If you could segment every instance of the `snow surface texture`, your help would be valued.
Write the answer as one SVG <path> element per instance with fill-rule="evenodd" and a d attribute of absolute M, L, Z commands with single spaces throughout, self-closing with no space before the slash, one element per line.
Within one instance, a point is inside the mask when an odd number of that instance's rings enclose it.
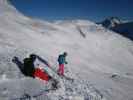
<path fill-rule="evenodd" d="M 18 100 L 23 98 L 27 98 L 24 100 L 88 100 L 133 100 L 133 42 L 113 32 L 109 31 L 102 27 L 97 25 L 92 22 L 85 20 L 55 21 L 51 22 L 43 21 L 36 19 L 32 19 L 27 17 L 20 13 L 6 0 L 0 0 L 0 100 Z M 57 69 L 57 56 L 64 51 L 68 51 L 68 55 L 67 59 L 68 63 L 65 67 L 66 70 L 65 74 L 69 77 L 75 78 L 74 82 L 71 82 L 64 79 L 59 79 L 61 85 L 58 90 L 54 91 L 45 92 L 44 90 L 49 88 L 49 85 L 45 85 L 41 80 L 29 78 L 23 76 L 17 66 L 12 62 L 12 57 L 17 56 L 21 60 L 26 57 L 31 53 L 35 53 L 46 59 L 51 65 L 55 69 Z"/>

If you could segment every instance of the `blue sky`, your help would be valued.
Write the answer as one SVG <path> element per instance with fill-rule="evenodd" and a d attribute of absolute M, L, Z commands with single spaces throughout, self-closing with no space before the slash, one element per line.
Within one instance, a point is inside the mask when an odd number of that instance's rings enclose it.
<path fill-rule="evenodd" d="M 101 21 L 106 18 L 112 16 L 119 17 L 123 19 L 129 20 L 133 20 L 133 0 L 11 0 L 13 4 L 18 10 L 22 12 L 26 15 L 39 18 L 46 20 L 52 20 L 69 19 L 86 19 L 91 20 L 96 22 Z"/>

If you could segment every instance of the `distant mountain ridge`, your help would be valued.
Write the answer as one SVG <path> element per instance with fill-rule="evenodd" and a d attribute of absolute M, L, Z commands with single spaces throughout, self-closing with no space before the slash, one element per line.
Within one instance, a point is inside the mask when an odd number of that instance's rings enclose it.
<path fill-rule="evenodd" d="M 103 21 L 99 23 L 96 24 L 100 24 L 104 27 L 118 33 L 132 40 L 133 40 L 133 21 L 126 21 L 119 19 L 121 18 L 115 17 L 112 17 L 108 18 Z"/>

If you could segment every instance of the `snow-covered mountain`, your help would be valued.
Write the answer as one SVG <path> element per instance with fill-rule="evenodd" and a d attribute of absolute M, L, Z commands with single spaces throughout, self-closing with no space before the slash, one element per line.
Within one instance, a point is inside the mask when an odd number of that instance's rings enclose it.
<path fill-rule="evenodd" d="M 112 17 L 108 18 L 103 21 L 97 24 L 100 24 L 104 27 L 109 29 L 122 35 L 132 40 L 133 40 L 133 22 L 131 21 L 126 21 L 122 20 L 117 17 Z"/>
<path fill-rule="evenodd" d="M 123 23 L 111 28 L 112 30 L 116 32 L 121 34 L 122 35 L 131 39 L 132 41 L 133 39 L 133 22 L 125 22 L 127 23 Z"/>
<path fill-rule="evenodd" d="M 36 19 L 32 19 L 23 15 L 13 6 L 6 0 L 0 0 L 0 100 L 14 100 L 14 98 L 18 98 L 26 95 L 30 96 L 32 100 L 132 100 L 133 98 L 132 93 L 133 95 L 133 42 L 126 38 L 111 31 L 106 30 L 106 29 L 87 20 L 71 20 L 63 21 L 61 20 L 52 22 L 44 21 Z M 59 90 L 49 92 L 45 92 L 35 97 L 41 91 L 48 87 L 43 82 L 36 79 L 28 78 L 23 76 L 16 65 L 12 61 L 12 57 L 17 56 L 21 60 L 26 57 L 31 53 L 35 53 L 39 55 L 48 60 L 51 65 L 56 69 L 57 67 L 57 59 L 58 55 L 66 50 L 68 53 L 68 58 L 67 56 L 68 65 L 66 65 L 65 70 L 67 70 L 66 75 L 75 79 L 73 83 L 65 80 L 60 80 L 61 86 Z"/>
<path fill-rule="evenodd" d="M 106 19 L 105 20 L 97 24 L 102 24 L 103 26 L 107 28 L 111 28 L 117 26 L 117 25 L 122 23 L 124 22 L 117 17 L 110 17 Z"/>

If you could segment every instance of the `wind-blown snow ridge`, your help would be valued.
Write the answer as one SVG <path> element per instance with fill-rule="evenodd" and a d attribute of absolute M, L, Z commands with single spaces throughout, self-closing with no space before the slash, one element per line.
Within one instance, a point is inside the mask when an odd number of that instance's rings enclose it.
<path fill-rule="evenodd" d="M 133 42 L 113 32 L 109 31 L 104 28 L 89 21 L 85 20 L 61 21 L 57 21 L 53 22 L 43 21 L 36 19 L 32 19 L 23 15 L 19 12 L 10 4 L 5 0 L 0 0 L 0 81 L 0 99 L 5 100 L 3 99 L 9 100 L 15 98 L 23 97 L 25 93 L 31 96 L 32 99 L 39 100 L 67 100 L 77 100 L 77 98 L 81 98 L 78 100 L 132 100 L 133 88 L 133 60 Z M 28 78 L 24 77 L 20 72 L 16 65 L 12 63 L 12 59 L 15 55 L 22 61 L 23 58 L 27 56 L 31 53 L 35 53 L 39 55 L 49 61 L 53 68 L 57 69 L 57 58 L 58 54 L 66 51 L 68 52 L 68 58 L 67 56 L 68 64 L 65 68 L 66 72 L 65 73 L 68 77 L 72 77 L 76 80 L 71 84 L 65 80 L 61 80 L 62 86 L 59 90 L 49 92 L 35 98 L 33 96 L 43 89 L 48 88 L 42 82 Z"/>

